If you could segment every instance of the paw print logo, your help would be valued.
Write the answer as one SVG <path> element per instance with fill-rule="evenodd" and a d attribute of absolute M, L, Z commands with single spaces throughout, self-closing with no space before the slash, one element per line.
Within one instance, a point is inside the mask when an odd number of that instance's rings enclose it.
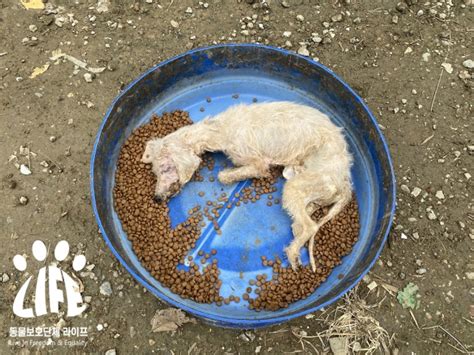
<path fill-rule="evenodd" d="M 48 313 L 48 303 L 49 303 L 49 313 L 59 313 L 59 304 L 64 303 L 66 297 L 67 307 L 67 317 L 73 317 L 79 315 L 87 308 L 83 302 L 79 285 L 70 275 L 59 268 L 54 262 L 49 265 L 41 267 L 36 277 L 36 286 L 34 290 L 34 308 L 25 308 L 25 300 L 33 275 L 28 278 L 21 287 L 16 296 L 13 305 L 13 311 L 15 315 L 24 318 L 30 318 L 42 316 Z M 41 240 L 36 240 L 32 246 L 32 253 L 34 258 L 39 262 L 45 261 L 48 255 L 48 251 L 45 244 Z M 64 240 L 58 242 L 54 250 L 54 257 L 58 263 L 66 259 L 69 253 L 69 243 Z M 16 269 L 22 272 L 27 269 L 27 262 L 24 256 L 18 254 L 13 257 L 13 263 Z M 75 271 L 80 271 L 86 266 L 86 259 L 84 255 L 75 255 L 72 266 Z M 61 282 L 64 284 L 64 291 L 59 287 Z M 48 290 L 48 302 L 46 297 L 47 295 L 46 290 Z"/>

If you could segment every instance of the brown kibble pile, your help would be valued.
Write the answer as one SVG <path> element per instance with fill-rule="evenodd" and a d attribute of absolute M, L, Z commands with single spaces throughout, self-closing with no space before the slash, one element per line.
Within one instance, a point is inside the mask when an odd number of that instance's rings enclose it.
<path fill-rule="evenodd" d="M 262 265 L 273 267 L 273 275 L 272 280 L 266 280 L 266 275 L 257 275 L 257 281 L 251 280 L 257 287 L 255 293 L 259 296 L 254 299 L 249 299 L 249 307 L 258 311 L 263 309 L 268 310 L 275 310 L 288 307 L 291 303 L 309 297 L 320 284 L 324 282 L 335 266 L 341 264 L 341 258 L 351 252 L 353 244 L 358 240 L 359 228 L 359 216 L 357 202 L 353 199 L 340 214 L 321 227 L 315 237 L 314 250 L 314 255 L 316 263 L 316 272 L 313 272 L 310 266 L 299 267 L 295 272 L 291 267 L 282 267 L 281 259 L 272 260 L 262 257 Z M 313 215 L 313 219 L 318 220 L 327 213 L 328 208 L 318 208 Z"/>
<path fill-rule="evenodd" d="M 219 296 L 221 283 L 216 259 L 210 264 L 204 267 L 198 261 L 190 263 L 189 270 L 177 270 L 178 265 L 185 263 L 184 259 L 199 237 L 201 232 L 200 223 L 203 219 L 199 206 L 192 209 L 191 216 L 183 223 L 172 229 L 169 214 L 169 210 L 165 202 L 154 202 L 154 191 L 156 179 L 151 169 L 151 165 L 142 163 L 141 159 L 147 141 L 152 138 L 165 136 L 181 127 L 192 123 L 187 113 L 181 111 L 177 111 L 170 114 L 165 113 L 161 118 L 154 116 L 149 123 L 135 130 L 123 146 L 120 153 L 116 175 L 114 191 L 115 208 L 122 223 L 123 228 L 132 244 L 134 251 L 144 267 L 165 287 L 185 298 L 189 298 L 201 303 L 223 302 L 223 298 Z"/>
<path fill-rule="evenodd" d="M 310 266 L 300 267 L 296 272 L 289 267 L 283 267 L 280 259 L 271 260 L 262 255 L 262 264 L 273 268 L 273 278 L 267 281 L 267 275 L 259 275 L 256 280 L 250 280 L 248 288 L 241 298 L 234 295 L 224 298 L 219 293 L 222 282 L 219 278 L 218 262 L 215 248 L 208 252 L 199 251 L 197 259 L 187 255 L 199 237 L 206 217 L 212 224 L 218 235 L 222 233 L 218 224 L 218 218 L 224 209 L 243 204 L 254 203 L 266 195 L 266 204 L 270 206 L 279 204 L 280 200 L 271 195 L 278 190 L 274 185 L 281 176 L 282 168 L 272 168 L 269 178 L 253 179 L 251 185 L 232 196 L 222 193 L 218 196 L 216 202 L 207 200 L 203 206 L 196 205 L 188 211 L 188 219 L 174 229 L 171 228 L 168 205 L 164 202 L 157 202 L 153 199 L 156 180 L 150 165 L 141 162 L 146 142 L 153 138 L 163 137 L 182 127 L 193 123 L 187 113 L 182 111 L 176 111 L 172 113 L 166 113 L 161 117 L 153 116 L 149 123 L 136 129 L 123 146 L 120 153 L 116 175 L 114 191 L 115 208 L 127 235 L 140 262 L 161 284 L 182 297 L 203 303 L 215 303 L 219 306 L 233 302 L 238 303 L 243 299 L 254 310 L 277 310 L 312 294 L 319 284 L 324 282 L 334 267 L 341 263 L 341 258 L 349 253 L 357 239 L 359 231 L 359 218 L 357 205 L 354 199 L 339 215 L 322 227 L 315 237 L 314 254 L 318 269 L 313 273 Z M 212 156 L 204 155 L 200 168 L 213 170 L 215 164 Z M 327 209 L 318 208 L 312 217 L 317 220 L 327 213 Z M 196 181 L 204 181 L 198 170 L 192 180 Z M 190 267 L 186 270 L 177 268 L 186 261 Z M 252 286 L 257 297 L 252 299 Z M 197 195 L 202 198 L 206 194 L 201 191 Z"/>

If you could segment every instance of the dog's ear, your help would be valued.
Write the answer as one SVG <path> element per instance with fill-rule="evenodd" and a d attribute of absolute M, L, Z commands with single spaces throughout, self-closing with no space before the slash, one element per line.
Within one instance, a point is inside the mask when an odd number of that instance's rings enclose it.
<path fill-rule="evenodd" d="M 179 178 L 179 182 L 181 186 L 187 183 L 192 177 L 194 173 L 199 167 L 201 160 L 199 156 L 195 154 L 190 150 L 185 150 L 176 155 L 172 156 L 172 158 L 175 162 Z"/>
<path fill-rule="evenodd" d="M 147 164 L 152 163 L 153 159 L 159 155 L 163 144 L 162 143 L 162 139 L 155 139 L 147 142 L 146 144 L 144 153 L 143 153 L 141 161 Z"/>

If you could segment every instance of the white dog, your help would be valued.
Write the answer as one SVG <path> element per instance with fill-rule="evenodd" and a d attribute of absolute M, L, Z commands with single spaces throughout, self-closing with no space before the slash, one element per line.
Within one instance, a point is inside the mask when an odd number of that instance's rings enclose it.
<path fill-rule="evenodd" d="M 143 163 L 153 163 L 153 172 L 157 175 L 156 198 L 164 199 L 170 196 L 172 187 L 182 186 L 190 180 L 201 163 L 200 155 L 206 152 L 222 151 L 229 157 L 235 166 L 219 172 L 218 179 L 225 184 L 230 184 L 244 179 L 264 177 L 268 175 L 270 166 L 284 166 L 283 175 L 287 180 L 283 189 L 282 204 L 293 220 L 292 229 L 295 239 L 285 250 L 291 266 L 295 269 L 300 261 L 300 250 L 309 240 L 309 251 L 311 266 L 315 271 L 315 263 L 313 253 L 314 236 L 323 225 L 337 215 L 351 201 L 352 193 L 350 170 L 352 159 L 340 128 L 333 124 L 328 117 L 315 108 L 289 102 L 273 102 L 248 105 L 236 105 L 219 114 L 178 130 L 161 139 L 155 139 L 148 142 L 142 159 Z M 321 206 L 332 206 L 327 214 L 318 221 L 311 219 L 314 204 Z"/>

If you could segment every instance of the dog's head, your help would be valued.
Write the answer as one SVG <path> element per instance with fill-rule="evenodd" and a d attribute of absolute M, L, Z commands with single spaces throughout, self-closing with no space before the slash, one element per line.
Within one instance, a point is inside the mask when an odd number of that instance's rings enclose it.
<path fill-rule="evenodd" d="M 155 198 L 158 200 L 164 200 L 176 194 L 182 186 L 190 180 L 199 166 L 201 161 L 200 157 L 193 152 L 190 148 L 185 145 L 178 142 L 166 142 L 165 139 L 156 139 L 148 142 L 146 146 L 145 151 L 142 157 L 142 162 L 147 163 L 152 163 L 154 172 L 157 178 L 157 182 L 155 190 Z"/>

